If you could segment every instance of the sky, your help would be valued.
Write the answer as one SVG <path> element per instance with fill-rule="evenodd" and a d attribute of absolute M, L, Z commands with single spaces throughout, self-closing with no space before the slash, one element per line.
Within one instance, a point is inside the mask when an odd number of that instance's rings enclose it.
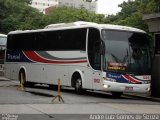
<path fill-rule="evenodd" d="M 98 0 L 98 13 L 103 14 L 109 15 L 114 14 L 114 15 L 121 10 L 121 8 L 117 6 L 120 4 L 124 2 L 122 1 L 129 1 L 127 0 Z"/>

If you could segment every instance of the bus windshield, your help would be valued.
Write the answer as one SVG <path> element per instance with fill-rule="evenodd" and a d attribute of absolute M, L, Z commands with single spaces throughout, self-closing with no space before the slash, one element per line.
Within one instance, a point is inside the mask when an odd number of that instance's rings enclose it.
<path fill-rule="evenodd" d="M 151 67 L 150 61 L 149 42 L 145 33 L 132 32 L 126 31 L 102 30 L 102 39 L 104 40 L 105 46 L 104 66 L 104 70 L 107 71 L 111 72 L 124 73 L 138 75 L 146 75 L 150 74 L 150 65 Z"/>

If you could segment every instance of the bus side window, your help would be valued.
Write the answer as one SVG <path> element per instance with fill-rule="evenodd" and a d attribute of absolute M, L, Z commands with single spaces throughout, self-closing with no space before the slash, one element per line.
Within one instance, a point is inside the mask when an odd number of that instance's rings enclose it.
<path fill-rule="evenodd" d="M 86 37 L 87 29 L 72 29 L 70 30 L 60 30 L 47 32 L 45 37 L 48 46 L 48 50 L 65 50 L 63 51 L 70 50 L 85 50 L 86 44 Z"/>
<path fill-rule="evenodd" d="M 99 30 L 94 28 L 90 28 L 89 30 L 88 39 L 88 56 L 90 64 L 92 67 L 93 68 L 97 70 L 100 70 L 101 68 L 101 59 L 99 51 L 100 47 L 99 49 L 100 45 L 100 34 Z"/>

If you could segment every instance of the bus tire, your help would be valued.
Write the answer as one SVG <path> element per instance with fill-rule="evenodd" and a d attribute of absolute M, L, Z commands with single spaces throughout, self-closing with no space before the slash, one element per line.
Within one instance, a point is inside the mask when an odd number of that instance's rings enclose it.
<path fill-rule="evenodd" d="M 82 94 L 83 92 L 82 86 L 82 82 L 81 78 L 77 78 L 75 82 L 75 92 L 78 94 Z"/>
<path fill-rule="evenodd" d="M 120 98 L 123 93 L 124 92 L 112 92 L 112 96 L 115 98 Z"/>

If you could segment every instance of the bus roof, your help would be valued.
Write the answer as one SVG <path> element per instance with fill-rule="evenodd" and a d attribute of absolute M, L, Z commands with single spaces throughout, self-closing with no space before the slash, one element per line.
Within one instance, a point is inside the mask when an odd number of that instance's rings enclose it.
<path fill-rule="evenodd" d="M 6 37 L 8 36 L 4 34 L 0 34 L 0 37 Z"/>
<path fill-rule="evenodd" d="M 70 29 L 79 28 L 83 28 L 92 27 L 97 28 L 101 30 L 102 29 L 114 30 L 125 31 L 138 32 L 143 33 L 147 33 L 144 31 L 136 28 L 130 27 L 117 25 L 105 24 L 99 24 L 91 22 L 77 21 L 78 22 L 67 23 L 51 24 L 47 26 L 43 29 L 31 30 L 23 30 L 25 31 L 19 30 L 15 31 L 11 31 L 9 34 L 27 33 L 34 32 L 41 32 L 46 31 L 61 30 Z"/>

